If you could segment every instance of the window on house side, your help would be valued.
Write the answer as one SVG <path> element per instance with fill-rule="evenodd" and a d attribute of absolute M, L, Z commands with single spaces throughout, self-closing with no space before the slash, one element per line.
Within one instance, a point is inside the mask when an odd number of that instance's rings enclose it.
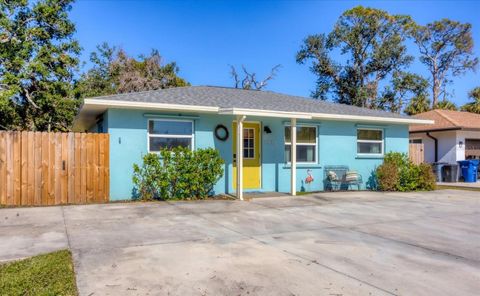
<path fill-rule="evenodd" d="M 357 154 L 362 155 L 383 155 L 384 151 L 383 130 L 379 129 L 357 129 Z"/>
<path fill-rule="evenodd" d="M 160 150 L 165 148 L 170 149 L 180 146 L 190 148 L 188 149 L 193 149 L 193 121 L 187 120 L 173 120 L 153 119 L 148 121 L 148 140 L 149 152 L 159 152 Z"/>
<path fill-rule="evenodd" d="M 297 163 L 317 163 L 317 126 L 297 126 L 297 153 L 296 157 L 297 159 Z M 284 150 L 285 160 L 286 164 L 291 162 L 291 127 L 286 125 L 285 130 L 285 148 Z"/>
<path fill-rule="evenodd" d="M 413 144 L 422 144 L 422 139 L 410 139 L 409 142 Z"/>

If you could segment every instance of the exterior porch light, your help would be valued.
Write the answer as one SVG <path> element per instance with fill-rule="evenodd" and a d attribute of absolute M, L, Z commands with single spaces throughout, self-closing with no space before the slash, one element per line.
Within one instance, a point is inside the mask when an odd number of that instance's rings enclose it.
<path fill-rule="evenodd" d="M 296 141 L 297 135 L 296 122 L 296 118 L 291 118 L 291 133 L 290 131 L 291 139 L 291 195 L 294 196 L 296 195 Z"/>
<path fill-rule="evenodd" d="M 243 145 L 243 123 L 246 117 L 245 115 L 240 115 L 238 116 L 237 117 L 237 137 L 236 146 L 237 144 L 236 151 L 237 165 L 236 170 L 237 168 L 236 192 L 236 195 L 238 199 L 243 201 Z"/>

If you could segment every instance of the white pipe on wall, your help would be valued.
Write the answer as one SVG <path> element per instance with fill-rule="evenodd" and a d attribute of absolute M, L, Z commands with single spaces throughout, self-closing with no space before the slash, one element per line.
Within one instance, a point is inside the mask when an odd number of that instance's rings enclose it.
<path fill-rule="evenodd" d="M 237 166 L 236 195 L 238 199 L 243 200 L 243 123 L 246 117 L 245 115 L 239 115 L 241 116 L 237 116 L 237 141 L 236 150 Z"/>
<path fill-rule="evenodd" d="M 295 196 L 296 194 L 296 143 L 297 133 L 296 120 L 295 118 L 291 118 L 291 195 Z"/>

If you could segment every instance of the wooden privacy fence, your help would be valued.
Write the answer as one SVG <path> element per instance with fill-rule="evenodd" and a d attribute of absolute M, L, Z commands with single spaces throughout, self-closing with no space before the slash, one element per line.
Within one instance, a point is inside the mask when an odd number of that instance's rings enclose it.
<path fill-rule="evenodd" d="M 416 164 L 419 164 L 424 162 L 424 144 L 422 143 L 410 143 L 409 146 L 409 157 L 412 162 Z"/>
<path fill-rule="evenodd" d="M 109 134 L 25 132 L 0 131 L 0 204 L 11 206 L 74 204 L 105 202 L 109 200 Z"/>

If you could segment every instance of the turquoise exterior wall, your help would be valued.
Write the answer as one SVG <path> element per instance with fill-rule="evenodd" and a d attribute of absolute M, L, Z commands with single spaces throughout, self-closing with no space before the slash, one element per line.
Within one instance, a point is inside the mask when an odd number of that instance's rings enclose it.
<path fill-rule="evenodd" d="M 371 127 L 378 127 L 384 129 L 385 152 L 391 151 L 408 152 L 408 125 L 371 125 L 353 122 L 323 121 L 299 121 L 298 125 L 304 123 L 309 125 L 314 124 L 318 126 L 318 164 L 297 165 L 297 191 L 316 191 L 323 190 L 324 165 L 347 165 L 351 170 L 356 170 L 363 176 L 364 182 L 362 189 L 369 188 L 369 179 L 376 167 L 382 162 L 381 158 L 373 158 L 357 157 L 356 129 L 360 126 Z M 110 135 L 110 171 L 111 177 L 110 188 L 111 200 L 119 200 L 130 199 L 133 193 L 132 172 L 133 163 L 141 164 L 141 157 L 147 153 L 147 129 L 148 117 L 144 114 L 152 114 L 152 111 L 143 110 L 109 109 L 104 116 L 104 121 L 103 125 Z M 290 192 L 290 166 L 284 163 L 284 127 L 288 120 L 277 118 L 269 118 L 247 117 L 247 121 L 261 122 L 261 137 L 262 187 L 257 191 L 269 191 Z M 196 149 L 200 148 L 213 147 L 219 150 L 222 157 L 225 161 L 225 175 L 214 187 L 215 194 L 228 193 L 233 193 L 232 170 L 232 122 L 235 118 L 231 116 L 197 114 L 198 118 L 194 118 L 194 145 Z M 230 137 L 225 141 L 221 141 L 215 138 L 213 131 L 218 124 L 222 124 L 229 128 Z M 314 178 L 313 182 L 306 185 L 304 181 L 307 176 L 308 169 Z M 262 131 L 264 126 L 268 126 L 273 133 L 268 134 Z M 164 113 L 154 113 L 159 116 L 164 115 L 171 116 L 180 114 Z M 185 116 L 193 116 L 196 114 L 181 114 Z"/>

